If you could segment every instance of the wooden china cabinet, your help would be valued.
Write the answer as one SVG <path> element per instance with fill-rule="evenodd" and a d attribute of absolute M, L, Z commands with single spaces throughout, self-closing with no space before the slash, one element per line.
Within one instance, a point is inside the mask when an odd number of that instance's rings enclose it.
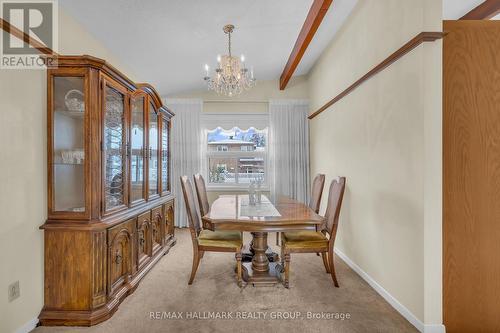
<path fill-rule="evenodd" d="M 103 60 L 89 56 L 57 56 L 57 65 L 47 70 L 48 108 L 48 219 L 43 226 L 45 243 L 44 306 L 39 317 L 41 325 L 93 325 L 109 318 L 124 298 L 134 290 L 139 282 L 161 257 L 175 244 L 174 229 L 174 198 L 171 193 L 170 170 L 170 126 L 173 113 L 164 106 L 154 88 L 147 84 L 136 84 Z"/>

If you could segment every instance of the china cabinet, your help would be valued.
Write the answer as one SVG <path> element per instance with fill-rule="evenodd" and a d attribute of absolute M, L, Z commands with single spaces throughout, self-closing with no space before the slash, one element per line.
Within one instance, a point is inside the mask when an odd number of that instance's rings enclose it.
<path fill-rule="evenodd" d="M 162 104 L 159 96 L 153 87 L 147 84 L 136 84 L 105 61 L 91 56 L 58 56 L 54 66 L 47 70 L 48 168 L 48 218 L 42 227 L 45 241 L 44 306 L 39 317 L 41 325 L 93 325 L 109 318 L 127 295 L 134 291 L 140 281 L 161 257 L 175 244 L 174 229 L 174 198 L 170 190 L 170 130 L 173 113 Z"/>

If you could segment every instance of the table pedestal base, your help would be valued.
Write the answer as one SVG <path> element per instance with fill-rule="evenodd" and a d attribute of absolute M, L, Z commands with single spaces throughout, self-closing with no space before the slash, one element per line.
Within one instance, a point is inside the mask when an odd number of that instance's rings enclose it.
<path fill-rule="evenodd" d="M 252 232 L 252 239 L 250 252 L 252 256 L 251 262 L 243 262 L 243 280 L 248 283 L 252 284 L 254 286 L 273 286 L 280 282 L 280 270 L 276 270 L 276 266 L 278 263 L 279 258 L 277 254 L 273 253 L 267 245 L 267 240 L 268 232 Z"/>
<path fill-rule="evenodd" d="M 242 261 L 243 263 L 252 261 L 254 254 L 251 249 L 251 245 L 247 244 L 249 245 L 244 245 L 242 251 Z M 265 253 L 267 257 L 269 262 L 279 262 L 279 255 L 275 252 L 273 252 L 272 248 L 268 247 Z"/>
<path fill-rule="evenodd" d="M 247 262 L 242 264 L 242 270 L 243 280 L 249 284 L 251 284 L 255 287 L 259 287 L 274 286 L 281 282 L 280 275 L 280 271 L 281 269 L 279 263 L 274 262 L 269 264 L 269 271 L 265 272 L 259 272 L 252 269 L 252 262 Z"/>

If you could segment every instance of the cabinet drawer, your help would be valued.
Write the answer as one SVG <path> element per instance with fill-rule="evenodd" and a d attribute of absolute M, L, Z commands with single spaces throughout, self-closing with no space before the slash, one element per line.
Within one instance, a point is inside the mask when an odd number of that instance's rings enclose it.
<path fill-rule="evenodd" d="M 122 223 L 112 228 L 108 229 L 108 294 L 113 294 L 122 284 L 127 283 L 133 273 L 134 261 L 134 244 L 135 218 Z"/>
<path fill-rule="evenodd" d="M 151 213 L 152 212 L 148 211 L 140 215 L 137 219 L 137 264 L 138 270 L 142 268 L 148 262 L 152 255 L 152 238 Z"/>
<path fill-rule="evenodd" d="M 163 215 L 163 211 L 162 206 L 157 206 L 159 207 L 154 208 L 151 213 L 152 223 L 152 243 L 153 253 L 155 253 L 159 250 L 160 250 L 163 243 L 162 239 L 163 237 L 162 229 Z"/>

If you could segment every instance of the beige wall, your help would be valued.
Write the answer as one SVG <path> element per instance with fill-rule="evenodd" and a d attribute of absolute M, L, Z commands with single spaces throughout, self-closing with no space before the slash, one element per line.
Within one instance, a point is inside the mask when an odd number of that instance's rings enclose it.
<path fill-rule="evenodd" d="M 291 79 L 285 90 L 279 90 L 279 80 L 273 80 L 257 81 L 257 85 L 249 90 L 244 92 L 240 95 L 231 98 L 219 95 L 212 91 L 205 90 L 185 93 L 172 96 L 166 96 L 167 100 L 170 98 L 201 98 L 204 102 L 204 112 L 218 112 L 243 113 L 247 112 L 254 113 L 268 113 L 268 104 L 258 102 L 266 102 L 272 99 L 308 99 L 308 84 L 307 77 L 303 75 Z M 220 103 L 213 103 L 213 101 L 220 101 Z M 255 102 L 253 103 L 245 103 L 247 102 Z"/>
<path fill-rule="evenodd" d="M 12 332 L 21 327 L 38 315 L 43 305 L 43 232 L 37 228 L 44 223 L 46 216 L 46 77 L 45 71 L 31 70 L 0 70 L 0 150 L 3 156 L 0 175 L 0 206 L 1 216 L 0 241 L 0 261 L 1 265 L 0 282 L 0 332 Z M 64 54 L 88 54 L 107 59 L 115 66 L 130 75 L 130 71 L 116 60 L 103 45 L 98 42 L 70 17 L 60 10 L 59 19 L 59 53 Z M 7 286 L 16 280 L 20 281 L 21 297 L 9 303 L 7 299 Z"/>
<path fill-rule="evenodd" d="M 415 316 L 420 322 L 428 325 L 441 324 L 441 207 L 440 203 L 441 175 L 440 133 L 441 121 L 441 44 L 437 42 L 418 47 L 310 122 L 311 174 L 319 172 L 326 173 L 328 182 L 337 175 L 347 176 L 347 185 L 339 229 L 337 248 L 346 255 Z M 309 75 L 311 113 L 336 95 L 421 31 L 441 31 L 441 0 L 360 0 L 352 15 L 321 57 Z M 326 196 L 321 207 L 326 207 Z"/>

